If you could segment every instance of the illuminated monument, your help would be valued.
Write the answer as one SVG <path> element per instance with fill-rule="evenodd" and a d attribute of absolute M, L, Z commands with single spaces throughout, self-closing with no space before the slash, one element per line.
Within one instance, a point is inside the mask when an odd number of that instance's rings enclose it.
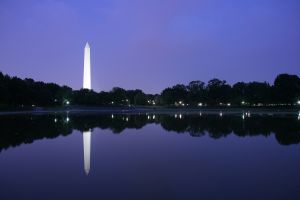
<path fill-rule="evenodd" d="M 91 90 L 91 70 L 90 53 L 90 47 L 88 43 L 86 43 L 84 50 L 84 66 L 83 83 L 83 87 L 84 89 L 88 89 Z"/>
<path fill-rule="evenodd" d="M 88 43 L 86 43 L 84 50 L 84 67 L 83 84 L 83 88 L 91 90 L 91 71 L 90 52 L 90 47 Z M 90 166 L 91 142 L 91 130 L 87 131 L 84 131 L 83 134 L 84 161 L 84 168 L 86 175 L 88 175 L 90 170 Z"/>

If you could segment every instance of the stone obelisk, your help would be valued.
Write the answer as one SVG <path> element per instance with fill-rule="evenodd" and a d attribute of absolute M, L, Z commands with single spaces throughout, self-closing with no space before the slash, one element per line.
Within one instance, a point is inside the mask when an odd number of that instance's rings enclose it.
<path fill-rule="evenodd" d="M 90 52 L 90 47 L 88 43 L 86 43 L 84 50 L 84 67 L 83 84 L 83 88 L 91 90 L 91 71 Z M 91 145 L 91 130 L 87 131 L 84 131 L 83 134 L 83 142 L 84 160 L 84 168 L 86 175 L 88 175 L 90 170 L 90 163 Z"/>
<path fill-rule="evenodd" d="M 84 50 L 84 68 L 83 83 L 83 87 L 84 89 L 88 89 L 91 90 L 91 70 L 90 53 L 90 47 L 88 43 L 86 43 Z"/>

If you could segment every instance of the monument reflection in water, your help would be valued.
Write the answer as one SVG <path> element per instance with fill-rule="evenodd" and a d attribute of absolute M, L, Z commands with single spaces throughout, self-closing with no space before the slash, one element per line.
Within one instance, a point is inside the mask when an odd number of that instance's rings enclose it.
<path fill-rule="evenodd" d="M 90 129 L 89 131 L 87 131 L 83 132 L 83 139 L 84 155 L 84 168 L 86 175 L 88 175 L 90 170 L 90 165 L 91 149 L 91 133 L 92 133 Z"/>

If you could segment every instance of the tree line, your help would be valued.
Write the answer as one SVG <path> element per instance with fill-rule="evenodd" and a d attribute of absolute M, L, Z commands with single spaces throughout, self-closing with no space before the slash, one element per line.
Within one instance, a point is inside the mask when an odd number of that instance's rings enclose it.
<path fill-rule="evenodd" d="M 74 105 L 85 106 L 147 106 L 152 106 L 156 105 L 163 106 L 188 106 L 192 107 L 199 106 L 242 106 L 291 105 L 289 106 L 300 104 L 300 79 L 297 75 L 281 74 L 277 76 L 272 85 L 266 82 L 239 82 L 232 85 L 228 84 L 225 80 L 213 79 L 205 83 L 201 81 L 191 81 L 188 85 L 180 84 L 165 89 L 159 94 L 145 94 L 141 89 L 132 90 L 128 90 L 118 87 L 114 87 L 111 91 L 105 92 L 106 91 L 97 92 L 85 89 L 75 90 L 66 86 L 60 86 L 54 83 L 47 83 L 35 81 L 32 79 L 21 79 L 17 77 L 11 77 L 0 72 L 0 108 L 39 107 L 66 106 Z"/>

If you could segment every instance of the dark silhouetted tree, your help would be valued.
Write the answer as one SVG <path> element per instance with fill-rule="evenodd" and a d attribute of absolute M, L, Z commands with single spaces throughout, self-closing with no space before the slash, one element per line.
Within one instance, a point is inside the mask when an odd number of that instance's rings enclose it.
<path fill-rule="evenodd" d="M 216 104 L 230 102 L 231 96 L 231 86 L 226 83 L 226 81 L 222 81 L 218 79 L 213 79 L 209 81 L 207 87 L 208 92 L 209 104 L 215 105 Z"/>
<path fill-rule="evenodd" d="M 274 82 L 274 97 L 278 103 L 281 103 L 292 104 L 300 100 L 300 80 L 298 76 L 294 75 L 284 74 L 282 74 L 277 76 Z"/>

